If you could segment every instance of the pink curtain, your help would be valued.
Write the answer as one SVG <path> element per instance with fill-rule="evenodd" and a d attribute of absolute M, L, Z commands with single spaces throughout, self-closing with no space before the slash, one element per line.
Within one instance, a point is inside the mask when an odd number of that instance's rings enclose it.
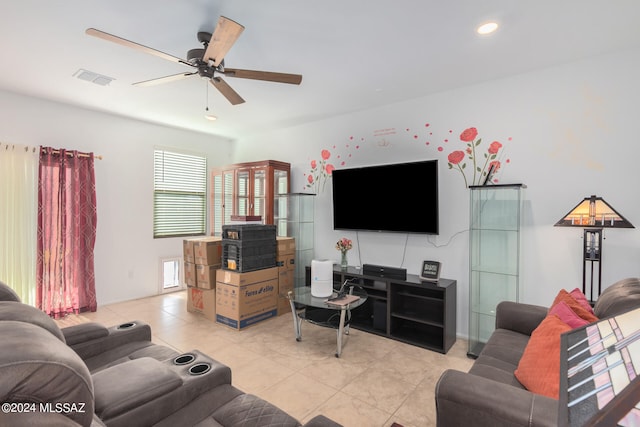
<path fill-rule="evenodd" d="M 38 242 L 36 303 L 38 307 L 54 318 L 85 311 L 95 311 L 97 307 L 95 288 L 94 261 L 94 250 L 97 218 L 93 153 L 81 155 L 76 151 L 59 150 L 41 146 L 39 169 L 38 204 Z"/>

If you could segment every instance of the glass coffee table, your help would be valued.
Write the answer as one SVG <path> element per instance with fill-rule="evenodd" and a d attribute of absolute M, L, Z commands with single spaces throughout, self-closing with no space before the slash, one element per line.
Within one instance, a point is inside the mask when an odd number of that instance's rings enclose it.
<path fill-rule="evenodd" d="M 343 335 L 348 334 L 351 315 L 350 311 L 364 304 L 367 298 L 367 294 L 360 288 L 357 290 L 351 287 L 348 293 L 359 296 L 357 300 L 344 305 L 337 305 L 326 302 L 328 299 L 336 297 L 339 293 L 335 290 L 331 297 L 317 297 L 311 296 L 311 287 L 300 287 L 288 293 L 287 297 L 291 305 L 291 309 L 293 317 L 294 330 L 296 341 L 301 341 L 301 322 L 304 320 L 310 323 L 329 328 L 337 329 L 337 349 L 335 356 L 340 357 L 343 345 Z"/>

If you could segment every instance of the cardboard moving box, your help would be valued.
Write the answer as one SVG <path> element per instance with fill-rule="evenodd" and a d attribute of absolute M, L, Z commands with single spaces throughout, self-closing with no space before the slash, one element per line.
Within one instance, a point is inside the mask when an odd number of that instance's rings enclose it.
<path fill-rule="evenodd" d="M 277 237 L 276 266 L 280 269 L 295 269 L 295 257 L 296 259 L 295 250 L 295 239 L 292 237 Z"/>
<path fill-rule="evenodd" d="M 196 265 L 193 263 L 185 261 L 184 264 L 184 273 L 185 285 L 194 287 L 197 285 L 196 270 Z"/>
<path fill-rule="evenodd" d="M 218 270 L 216 286 L 216 321 L 227 326 L 240 330 L 277 315 L 278 295 L 278 269 L 274 267 L 268 269 L 258 270 L 246 273 L 240 273 L 223 270 Z"/>
<path fill-rule="evenodd" d="M 287 237 L 279 236 L 276 238 L 277 244 L 277 254 L 294 253 L 295 251 L 295 239 L 292 237 Z"/>
<path fill-rule="evenodd" d="M 187 239 L 183 240 L 183 256 L 184 262 L 188 262 L 194 264 L 195 262 L 195 258 L 193 244 L 194 239 Z"/>
<path fill-rule="evenodd" d="M 202 265 L 198 264 L 195 265 L 196 285 L 198 288 L 207 289 L 214 289 L 216 281 L 216 272 L 221 266 L 220 264 L 214 265 Z"/>
<path fill-rule="evenodd" d="M 285 253 L 283 254 L 278 254 L 276 260 L 276 266 L 280 269 L 295 270 L 296 265 L 295 264 L 295 257 L 296 259 L 295 253 Z"/>
<path fill-rule="evenodd" d="M 216 321 L 216 290 L 214 289 L 209 290 L 192 287 L 187 287 L 187 310 L 190 312 L 199 313 L 211 321 Z"/>
<path fill-rule="evenodd" d="M 294 290 L 294 282 L 295 270 L 285 269 L 279 269 L 278 280 L 278 316 L 287 313 L 291 313 L 291 308 L 290 303 L 286 296 L 288 292 Z"/>
<path fill-rule="evenodd" d="M 196 264 L 205 265 L 219 265 L 222 261 L 222 238 L 213 236 L 194 240 L 193 243 L 194 259 Z"/>
<path fill-rule="evenodd" d="M 291 312 L 291 308 L 290 303 L 286 296 L 288 292 L 294 289 L 295 283 L 294 279 L 295 273 L 295 250 L 296 246 L 294 237 L 277 237 L 277 258 L 276 262 L 278 269 L 278 316 Z"/>
<path fill-rule="evenodd" d="M 275 266 L 271 268 L 242 273 L 225 270 L 218 270 L 216 274 L 216 281 L 219 282 L 240 286 L 279 278 L 278 277 L 278 270 Z"/>

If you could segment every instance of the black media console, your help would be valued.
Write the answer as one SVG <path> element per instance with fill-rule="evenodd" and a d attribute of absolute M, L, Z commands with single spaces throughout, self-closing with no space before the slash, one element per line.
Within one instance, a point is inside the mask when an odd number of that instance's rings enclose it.
<path fill-rule="evenodd" d="M 447 352 L 456 341 L 456 281 L 442 278 L 436 283 L 422 281 L 417 275 L 409 274 L 403 279 L 372 275 L 353 267 L 342 269 L 338 266 L 334 266 L 333 279 L 335 288 L 339 288 L 345 280 L 362 287 L 368 294 L 368 299 L 363 305 L 352 311 L 351 327 L 443 353 Z M 306 282 L 310 287 L 310 267 L 307 267 Z"/>

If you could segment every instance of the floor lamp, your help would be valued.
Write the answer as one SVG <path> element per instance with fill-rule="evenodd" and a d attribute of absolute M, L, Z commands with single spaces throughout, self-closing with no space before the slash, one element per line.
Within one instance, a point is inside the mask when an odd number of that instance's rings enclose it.
<path fill-rule="evenodd" d="M 602 198 L 593 195 L 584 199 L 557 222 L 554 226 L 579 227 L 584 228 L 583 241 L 583 278 L 582 291 L 590 301 L 594 302 L 601 293 L 602 261 L 602 250 L 603 228 L 636 228 Z M 594 284 L 597 276 L 597 294 L 594 295 Z M 587 293 L 587 277 L 589 285 Z"/>

